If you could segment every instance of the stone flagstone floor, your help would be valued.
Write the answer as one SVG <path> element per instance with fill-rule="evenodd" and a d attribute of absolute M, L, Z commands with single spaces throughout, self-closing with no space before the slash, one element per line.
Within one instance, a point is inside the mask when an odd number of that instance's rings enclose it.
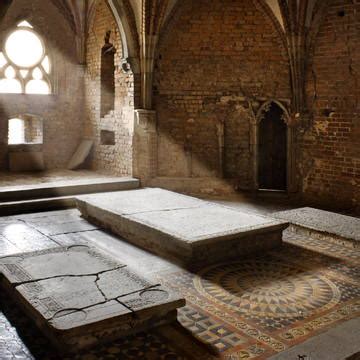
<path fill-rule="evenodd" d="M 187 306 L 179 311 L 178 319 L 180 324 L 160 328 L 115 342 L 78 355 L 70 359 L 209 359 L 215 358 L 232 359 L 264 359 L 306 340 L 360 314 L 360 250 L 338 244 L 333 244 L 286 231 L 284 235 L 285 244 L 282 248 L 234 262 L 216 264 L 209 267 L 186 270 L 148 253 L 110 235 L 81 219 L 77 210 L 65 210 L 0 218 L 0 257 L 18 252 L 38 250 L 51 247 L 79 243 L 94 244 L 141 271 L 164 282 L 168 286 L 181 292 L 187 300 Z M 26 316 L 2 294 L 0 298 L 0 359 L 62 359 Z"/>

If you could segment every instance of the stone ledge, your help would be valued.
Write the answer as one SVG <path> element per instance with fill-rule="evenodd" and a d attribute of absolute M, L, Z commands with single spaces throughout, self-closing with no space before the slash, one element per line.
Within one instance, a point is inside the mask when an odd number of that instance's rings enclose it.
<path fill-rule="evenodd" d="M 360 219 L 331 212 L 321 210 L 313 208 L 306 207 L 292 210 L 279 212 L 272 214 L 275 218 L 287 221 L 293 225 L 292 229 L 298 231 L 309 232 L 313 235 L 342 243 L 350 242 L 354 248 L 360 246 Z"/>

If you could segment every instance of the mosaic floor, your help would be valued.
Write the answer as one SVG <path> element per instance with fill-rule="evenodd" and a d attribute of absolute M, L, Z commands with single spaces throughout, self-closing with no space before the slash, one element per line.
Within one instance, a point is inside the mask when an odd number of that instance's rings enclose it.
<path fill-rule="evenodd" d="M 187 300 L 187 306 L 180 310 L 178 318 L 180 325 L 168 326 L 127 338 L 76 356 L 68 359 L 204 359 L 220 358 L 228 360 L 247 359 L 264 359 L 297 344 L 342 322 L 360 316 L 360 251 L 340 244 L 333 244 L 292 233 L 285 232 L 285 245 L 280 249 L 235 262 L 214 265 L 203 268 L 194 268 L 190 272 L 156 259 L 156 270 L 151 271 L 169 286 L 181 292 Z M 0 256 L 13 252 L 19 247 L 22 251 L 33 250 L 37 247 L 46 247 L 68 244 L 72 241 L 94 241 L 110 243 L 110 235 L 89 228 L 76 212 L 70 210 L 39 218 L 28 215 L 21 219 L 9 218 L 0 220 Z M 0 359 L 67 359 L 55 354 L 49 343 L 26 317 L 6 298 L 0 295 Z M 115 238 L 114 253 L 136 256 L 141 251 Z M 13 222 L 22 222 L 22 231 L 11 234 L 7 231 Z M 55 222 L 57 226 L 56 231 L 46 231 L 46 226 L 53 227 Z M 25 243 L 28 237 L 37 240 L 31 244 Z M 141 263 L 146 263 L 145 257 L 139 258 Z M 149 268 L 154 266 L 151 259 Z"/>
<path fill-rule="evenodd" d="M 166 283 L 185 295 L 188 305 L 180 311 L 179 321 L 201 340 L 216 347 L 223 358 L 256 359 L 266 359 L 270 356 L 302 342 L 339 322 L 360 316 L 360 284 L 359 251 L 332 244 L 324 244 L 321 240 L 306 239 L 291 233 L 286 233 L 286 243 L 281 250 L 272 251 L 260 256 L 237 262 L 216 265 L 196 270 L 192 273 L 181 271 L 166 276 Z"/>

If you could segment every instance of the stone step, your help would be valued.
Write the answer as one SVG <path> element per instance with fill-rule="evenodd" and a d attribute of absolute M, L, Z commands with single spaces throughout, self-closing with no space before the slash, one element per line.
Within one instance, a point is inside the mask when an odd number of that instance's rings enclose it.
<path fill-rule="evenodd" d="M 95 248 L 84 245 L 65 246 L 27 253 L 22 253 L 0 258 L 0 284 L 14 302 L 18 303 L 39 328 L 61 352 L 72 352 L 91 347 L 158 326 L 177 321 L 177 308 L 185 306 L 185 301 L 182 297 L 155 281 L 144 277 L 129 267 Z"/>
<path fill-rule="evenodd" d="M 357 248 L 360 244 L 360 219 L 353 217 L 313 208 L 307 207 L 292 210 L 277 212 L 272 214 L 275 218 L 287 221 L 292 224 L 290 230 L 330 241 Z"/>
<path fill-rule="evenodd" d="M 285 221 L 281 221 L 260 215 L 237 211 L 226 207 L 173 192 L 156 188 L 148 188 L 136 190 L 103 194 L 85 195 L 77 198 L 77 205 L 83 216 L 91 222 L 113 232 L 138 246 L 167 258 L 176 260 L 182 264 L 187 265 L 198 263 L 202 264 L 233 259 L 255 252 L 261 252 L 282 245 L 282 232 L 289 224 Z"/>
<path fill-rule="evenodd" d="M 44 198 L 62 197 L 66 196 L 115 191 L 120 191 L 124 190 L 135 189 L 139 187 L 140 183 L 138 179 L 125 177 L 105 177 L 101 178 L 59 181 L 55 182 L 47 182 L 34 185 L 10 186 L 0 188 L 0 202 L 12 202 L 24 200 Z"/>
<path fill-rule="evenodd" d="M 25 200 L 12 202 L 8 202 L 0 203 L 0 216 L 7 216 L 27 213 L 48 211 L 55 210 L 67 209 L 76 207 L 76 198 L 73 196 L 67 196 L 63 197 L 56 197 L 39 199 Z"/>

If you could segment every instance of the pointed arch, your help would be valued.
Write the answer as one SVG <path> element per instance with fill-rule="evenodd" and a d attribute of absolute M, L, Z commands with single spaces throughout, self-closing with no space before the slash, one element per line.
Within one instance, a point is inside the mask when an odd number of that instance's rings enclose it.
<path fill-rule="evenodd" d="M 122 45 L 123 63 L 123 67 L 125 71 L 129 66 L 134 74 L 140 73 L 139 58 L 139 49 L 140 49 L 138 36 L 137 33 L 135 16 L 132 8 L 128 1 L 129 0 L 107 0 L 109 7 L 112 12 L 118 26 L 121 38 Z"/>
<path fill-rule="evenodd" d="M 261 185 L 259 182 L 259 176 L 260 158 L 259 149 L 261 142 L 260 135 L 261 137 L 260 128 L 267 112 L 274 106 L 279 109 L 282 114 L 278 120 L 282 120 L 286 128 L 286 147 L 284 156 L 286 163 L 286 178 L 284 190 L 289 193 L 297 191 L 296 176 L 296 133 L 295 129 L 292 125 L 291 116 L 287 104 L 285 104 L 281 101 L 277 99 L 269 99 L 262 103 L 254 116 L 250 129 L 250 139 L 253 169 L 253 189 L 256 191 L 260 189 Z"/>
<path fill-rule="evenodd" d="M 270 99 L 262 104 L 257 112 L 256 117 L 256 119 L 257 123 L 261 122 L 262 118 L 262 117 L 269 107 L 273 104 L 277 105 L 283 112 L 284 118 L 285 123 L 288 124 L 290 123 L 290 114 L 288 110 L 285 105 L 281 102 L 275 99 Z"/>

